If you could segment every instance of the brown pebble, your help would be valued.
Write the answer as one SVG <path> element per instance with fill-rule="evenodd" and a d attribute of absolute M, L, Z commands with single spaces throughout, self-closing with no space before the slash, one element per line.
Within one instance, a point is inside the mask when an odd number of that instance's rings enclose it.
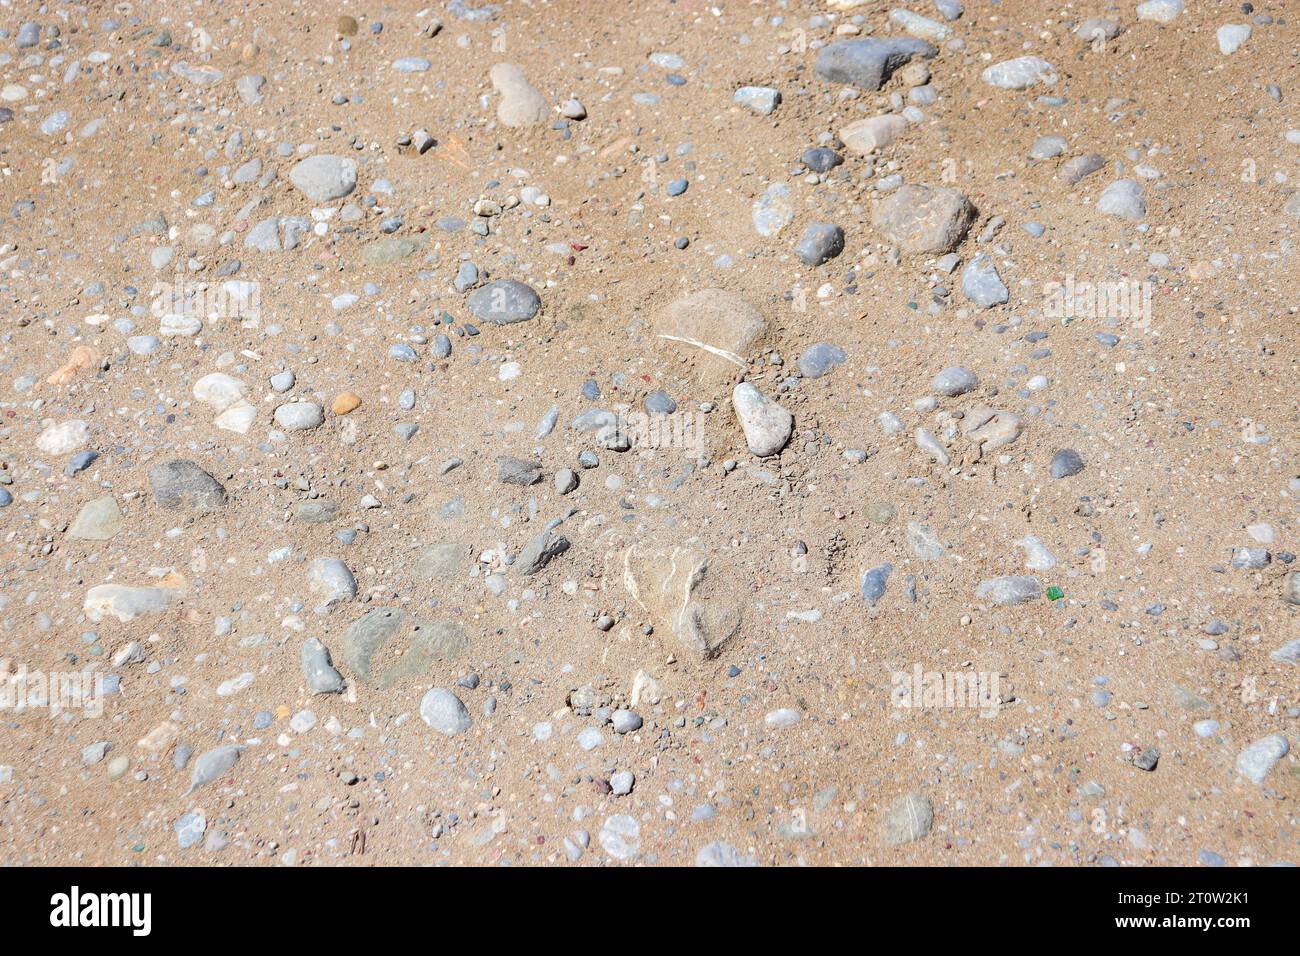
<path fill-rule="evenodd" d="M 361 403 L 361 399 L 354 392 L 344 392 L 337 396 L 332 403 L 332 411 L 337 415 L 345 415 L 357 408 Z"/>

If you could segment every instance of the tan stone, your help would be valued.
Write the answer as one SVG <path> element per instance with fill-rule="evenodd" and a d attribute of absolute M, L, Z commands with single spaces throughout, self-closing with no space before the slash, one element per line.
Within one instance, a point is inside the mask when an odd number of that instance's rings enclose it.
<path fill-rule="evenodd" d="M 333 402 L 331 407 L 334 414 L 339 415 L 346 415 L 360 406 L 361 400 L 359 396 L 352 392 L 343 392 L 336 397 Z"/>
<path fill-rule="evenodd" d="M 732 381 L 737 373 L 747 369 L 749 356 L 758 349 L 767 332 L 767 323 L 760 311 L 747 300 L 725 290 L 710 288 L 674 301 L 657 313 L 652 322 L 652 329 L 663 346 L 692 357 L 696 381 L 709 390 L 720 391 Z"/>
<path fill-rule="evenodd" d="M 645 612 L 656 629 L 666 630 L 681 649 L 706 658 L 714 656 L 739 628 L 742 615 L 741 606 L 733 596 L 737 589 L 727 587 L 710 569 L 707 557 L 701 550 L 689 547 L 654 547 L 646 545 L 632 545 L 623 554 L 623 582 L 630 595 Z"/>

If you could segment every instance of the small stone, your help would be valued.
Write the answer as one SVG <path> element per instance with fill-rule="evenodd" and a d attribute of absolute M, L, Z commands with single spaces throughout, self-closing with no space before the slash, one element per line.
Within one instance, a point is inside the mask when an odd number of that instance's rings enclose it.
<path fill-rule="evenodd" d="M 994 264 L 988 254 L 980 253 L 963 270 L 961 282 L 962 293 L 970 301 L 981 308 L 988 308 L 1007 303 L 1009 296 L 1008 289 L 1002 281 Z"/>
<path fill-rule="evenodd" d="M 981 74 L 981 79 L 987 84 L 1004 89 L 1022 90 L 1034 85 L 1052 85 L 1057 82 L 1058 76 L 1055 69 L 1048 61 L 1036 56 L 1024 56 L 998 63 L 984 70 Z"/>
<path fill-rule="evenodd" d="M 1146 206 L 1142 196 L 1141 185 L 1134 179 L 1119 179 L 1108 185 L 1096 202 L 1096 206 L 1099 211 L 1106 214 L 1130 220 L 1139 220 L 1146 215 Z"/>
<path fill-rule="evenodd" d="M 171 510 L 187 510 L 199 512 L 211 512 L 222 506 L 226 500 L 226 490 L 217 480 L 192 461 L 177 459 L 157 464 L 149 471 L 149 481 L 155 501 L 164 508 Z"/>
<path fill-rule="evenodd" d="M 82 540 L 101 541 L 108 541 L 123 529 L 123 515 L 113 495 L 105 495 L 92 500 L 83 506 L 67 531 L 68 536 Z"/>
<path fill-rule="evenodd" d="M 931 802 L 923 793 L 910 793 L 895 800 L 881 818 L 882 839 L 888 846 L 899 846 L 923 838 L 929 834 L 933 823 L 933 812 Z"/>
<path fill-rule="evenodd" d="M 802 239 L 795 249 L 796 256 L 807 265 L 817 267 L 841 254 L 844 248 L 844 232 L 839 226 L 829 223 L 813 223 L 808 226 Z"/>
<path fill-rule="evenodd" d="M 422 720 L 430 727 L 448 736 L 455 736 L 470 729 L 471 719 L 462 701 L 449 690 L 441 688 L 433 688 L 426 693 L 421 701 L 419 710 Z"/>
<path fill-rule="evenodd" d="M 749 451 L 761 458 L 779 453 L 789 441 L 793 427 L 793 415 L 762 394 L 752 383 L 742 382 L 735 386 L 732 396 L 733 409 L 743 429 Z"/>
<path fill-rule="evenodd" d="M 974 373 L 967 369 L 957 366 L 953 366 L 944 369 L 936 375 L 931 384 L 931 388 L 942 395 L 949 397 L 957 397 L 973 390 L 978 386 L 978 378 Z"/>
<path fill-rule="evenodd" d="M 358 408 L 361 404 L 361 400 L 359 396 L 352 392 L 342 392 L 333 401 L 331 405 L 332 412 L 336 415 L 345 415 Z"/>
<path fill-rule="evenodd" d="M 949 252 L 961 242 L 975 217 L 975 211 L 966 197 L 958 191 L 942 187 L 905 185 L 880 202 L 873 213 L 873 225 L 906 254 L 932 254 Z"/>
<path fill-rule="evenodd" d="M 738 89 L 734 95 L 734 102 L 762 115 L 770 115 L 781 102 L 781 95 L 778 90 L 768 87 L 747 86 Z"/>
<path fill-rule="evenodd" d="M 980 600 L 986 600 L 997 605 L 1012 605 L 1037 600 L 1043 596 L 1042 585 L 1038 578 L 1030 576 L 1003 576 L 985 580 L 976 588 L 976 597 Z"/>
<path fill-rule="evenodd" d="M 540 309 L 541 302 L 536 292 L 527 284 L 511 279 L 495 280 L 477 290 L 467 300 L 467 308 L 481 321 L 501 325 L 517 323 L 532 319 Z"/>
<path fill-rule="evenodd" d="M 920 39 L 896 37 L 887 38 L 870 37 L 862 39 L 842 41 L 829 44 L 820 51 L 815 62 L 815 73 L 828 82 L 855 86 L 868 91 L 878 91 L 895 71 L 906 65 L 913 57 L 926 58 L 934 57 L 938 51 L 933 45 Z"/>
<path fill-rule="evenodd" d="M 334 667 L 328 650 L 320 640 L 313 637 L 305 641 L 300 652 L 300 661 L 308 689 L 313 694 L 327 694 L 342 693 L 346 685 L 343 677 Z"/>
<path fill-rule="evenodd" d="M 809 347 L 800 357 L 797 363 L 801 374 L 806 378 L 816 379 L 825 376 L 836 366 L 846 360 L 846 353 L 841 349 L 833 344 L 821 342 Z"/>
<path fill-rule="evenodd" d="M 356 165 L 354 161 L 344 157 L 321 154 L 307 157 L 296 164 L 291 170 L 289 176 L 290 182 L 312 201 L 321 203 L 344 197 L 351 193 L 356 185 Z"/>
<path fill-rule="evenodd" d="M 324 414 L 322 406 L 316 403 L 299 401 L 281 405 L 276 408 L 274 415 L 275 422 L 286 431 L 296 431 L 313 429 L 321 425 L 324 420 Z"/>
<path fill-rule="evenodd" d="M 1061 449 L 1053 456 L 1050 466 L 1050 474 L 1053 479 L 1061 479 L 1079 474 L 1085 467 L 1084 461 L 1078 452 L 1073 449 Z"/>
<path fill-rule="evenodd" d="M 1256 785 L 1261 786 L 1271 771 L 1289 751 L 1289 743 L 1286 738 L 1278 734 L 1272 734 L 1256 740 L 1240 752 L 1236 760 L 1237 772 Z"/>

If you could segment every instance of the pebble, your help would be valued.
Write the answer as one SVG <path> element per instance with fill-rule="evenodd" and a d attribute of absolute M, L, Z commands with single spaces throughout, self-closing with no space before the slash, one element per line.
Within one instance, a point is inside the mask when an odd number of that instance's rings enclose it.
<path fill-rule="evenodd" d="M 1073 449 L 1061 449 L 1054 454 L 1050 464 L 1050 474 L 1053 479 L 1061 479 L 1079 474 L 1085 467 L 1084 462 L 1080 454 Z"/>
<path fill-rule="evenodd" d="M 290 170 L 289 179 L 294 186 L 313 202 L 322 203 L 348 196 L 354 189 L 357 183 L 355 162 L 348 158 L 323 154 L 308 157 L 300 161 Z"/>
<path fill-rule="evenodd" d="M 281 405 L 276 408 L 274 415 L 274 420 L 279 427 L 287 431 L 297 431 L 314 429 L 322 424 L 324 420 L 324 410 L 320 404 L 311 402 L 297 401 Z"/>
<path fill-rule="evenodd" d="M 840 255 L 844 248 L 844 232 L 839 226 L 829 223 L 812 223 L 807 228 L 803 238 L 795 248 L 796 255 L 804 264 L 815 267 L 819 266 Z"/>
<path fill-rule="evenodd" d="M 761 458 L 779 453 L 789 441 L 793 428 L 793 416 L 747 381 L 735 386 L 732 395 L 732 404 L 745 436 L 746 443 L 751 453 Z"/>
<path fill-rule="evenodd" d="M 913 57 L 930 58 L 937 54 L 937 48 L 924 40 L 899 37 L 869 37 L 862 39 L 841 41 L 829 44 L 821 49 L 815 60 L 815 72 L 822 79 L 832 83 L 849 85 L 870 91 L 879 90 L 894 72 L 906 65 Z"/>
<path fill-rule="evenodd" d="M 957 366 L 952 366 L 944 369 L 933 378 L 930 387 L 935 391 L 942 395 L 949 397 L 956 397 L 974 390 L 978 385 L 978 378 L 974 373 L 967 369 Z"/>
<path fill-rule="evenodd" d="M 1254 741 L 1240 752 L 1236 759 L 1236 771 L 1256 786 L 1263 786 L 1266 779 L 1282 758 L 1286 756 L 1290 749 L 1288 740 L 1279 734 L 1271 734 Z"/>
<path fill-rule="evenodd" d="M 466 306 L 478 320 L 499 325 L 507 325 L 530 320 L 536 316 L 541 306 L 540 298 L 533 288 L 522 282 L 511 279 L 495 280 L 479 288 L 467 300 Z"/>
<path fill-rule="evenodd" d="M 773 113 L 781 101 L 781 95 L 779 91 L 771 87 L 747 86 L 737 90 L 734 95 L 734 100 L 737 104 L 747 108 L 761 115 L 769 115 Z"/>
<path fill-rule="evenodd" d="M 1023 90 L 1034 85 L 1054 85 L 1059 77 L 1053 65 L 1039 56 L 1024 56 L 1001 62 L 985 69 L 981 74 L 981 79 L 987 84 L 1004 89 Z"/>
<path fill-rule="evenodd" d="M 1097 209 L 1104 214 L 1130 220 L 1139 220 L 1146 215 L 1146 207 L 1142 194 L 1141 186 L 1133 179 L 1119 179 L 1108 185 L 1097 200 Z"/>
<path fill-rule="evenodd" d="M 432 688 L 421 699 L 419 708 L 420 718 L 431 728 L 447 736 L 454 736 L 469 731 L 472 722 L 468 712 L 462 701 L 452 691 L 442 688 Z"/>

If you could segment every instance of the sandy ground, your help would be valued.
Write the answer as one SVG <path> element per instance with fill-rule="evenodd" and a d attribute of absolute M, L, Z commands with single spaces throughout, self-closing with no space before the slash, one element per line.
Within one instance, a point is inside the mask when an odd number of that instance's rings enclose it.
<path fill-rule="evenodd" d="M 6 672 L 109 674 L 99 708 L 9 705 L 0 725 L 0 855 L 7 864 L 694 864 L 1188 865 L 1298 862 L 1300 763 L 1288 752 L 1256 783 L 1238 759 L 1255 741 L 1298 739 L 1300 606 L 1289 602 L 1299 489 L 1296 312 L 1300 299 L 1297 32 L 1284 3 L 1193 3 L 1170 24 L 1139 20 L 1134 5 L 971 0 L 953 22 L 920 0 L 911 9 L 952 29 L 926 64 L 936 97 L 891 145 L 864 157 L 836 139 L 848 121 L 903 109 L 911 80 L 897 74 L 875 92 L 825 80 L 813 65 L 828 42 L 905 35 L 879 3 L 502 3 L 473 15 L 462 5 L 264 2 L 0 6 L 0 276 L 0 474 L 13 501 L 0 510 L 0 654 Z M 674 618 L 635 598 L 623 570 L 631 546 L 707 556 L 701 607 L 734 609 L 740 626 L 711 656 L 682 645 Z M 901 252 L 872 222 L 891 177 L 962 191 L 978 211 L 949 276 L 933 254 Z M 742 297 L 766 323 L 738 364 L 659 335 L 668 304 L 711 287 Z M 569 423 L 589 409 L 638 410 L 652 392 L 667 392 L 704 445 L 611 450 Z M 453 281 L 463 263 L 536 289 L 540 312 L 517 325 L 479 321 Z M 894 674 L 996 674 L 1001 706 L 896 706 Z M 1133 282 L 1151 295 L 1149 313 L 1057 318 L 1044 290 L 1065 283 Z M 158 297 L 210 294 L 228 280 L 256 283 L 257 308 L 215 313 L 192 335 L 159 335 Z M 793 414 L 793 433 L 778 456 L 753 455 L 731 405 L 741 378 Z M 165 507 L 149 474 L 170 459 L 193 461 L 225 487 L 215 508 Z M 369 678 L 346 660 L 347 628 L 379 607 L 419 620 L 379 649 Z M 357 184 L 347 196 L 315 202 L 289 176 L 306 155 L 349 157 Z M 506 126 L 489 69 L 517 63 L 546 106 L 541 123 Z M 221 427 L 193 386 L 212 372 L 234 377 L 255 414 L 245 433 Z M 982 405 L 1021 419 L 1017 440 L 975 460 L 961 426 Z M 86 601 L 100 584 L 158 587 L 167 607 L 122 621 Z M 1054 65 L 1057 82 L 1010 91 L 980 79 L 990 65 L 1029 54 Z M 962 268 L 982 252 L 995 264 L 1010 301 L 984 310 L 962 295 Z M 299 657 L 306 638 L 323 641 L 347 686 L 342 694 L 310 694 Z M 447 736 L 419 716 L 429 688 L 448 688 L 463 702 L 470 728 Z M 266 253 L 245 243 L 254 226 L 278 215 L 308 220 L 296 248 Z M 324 609 L 308 578 L 317 558 L 341 559 L 357 592 Z M 519 574 L 516 555 L 554 518 L 570 547 L 535 574 Z M 793 251 L 812 221 L 843 228 L 843 253 L 812 268 Z M 123 517 L 109 541 L 68 533 L 85 504 L 110 495 Z M 792 221 L 773 237 L 756 232 L 752 205 L 773 184 L 787 185 Z M 1136 221 L 1103 214 L 1097 197 L 1119 178 L 1139 180 L 1146 210 Z M 976 595 L 982 580 L 1032 574 L 1042 593 L 1006 607 Z M 834 343 L 846 358 L 823 378 L 799 377 L 798 358 L 814 343 Z M 292 398 L 324 406 L 322 425 L 290 432 L 272 414 Z M 539 462 L 543 480 L 527 487 L 499 481 L 499 455 Z M 192 787 L 199 755 L 234 744 L 240 759 Z M 974 391 L 943 397 L 930 382 L 952 365 L 978 376 Z M 1117 18 L 1124 31 L 1096 46 L 1073 33 L 1092 16 Z M 744 85 L 781 91 L 768 116 L 732 100 Z M 1062 163 L 1094 152 L 1106 165 L 1076 184 L 1061 181 Z M 828 145 L 844 162 L 820 177 L 800 162 L 805 149 Z M 1253 24 L 1250 39 L 1226 56 L 1215 37 L 1223 23 Z M 873 604 L 862 596 L 862 572 L 889 563 L 886 593 Z M 1060 449 L 1077 450 L 1084 470 L 1055 480 L 1049 464 Z M 89 429 L 71 448 L 40 436 L 72 420 Z M 1027 535 L 1051 552 L 1054 568 L 1026 569 Z M 946 466 L 916 444 L 917 427 L 948 447 Z M 322 524 L 300 519 L 305 501 L 338 503 Z M 1064 137 L 1063 156 L 1030 158 L 1041 136 Z M 621 734 L 609 720 L 619 708 L 639 714 L 641 727 Z M 917 552 L 921 525 L 944 546 L 938 558 Z M 1233 567 L 1245 547 L 1268 552 L 1262 567 Z M 254 103 L 237 86 L 250 74 L 266 78 Z M 561 495 L 553 475 L 568 467 L 582 483 Z M 419 563 L 431 545 L 445 545 L 437 574 Z M 99 457 L 71 476 L 67 462 L 85 448 Z M 27 22 L 43 27 L 36 46 L 17 45 Z M 422 129 L 434 140 L 424 152 L 400 139 Z M 347 415 L 330 408 L 344 391 L 361 400 Z M 418 73 L 393 69 L 403 56 L 429 61 Z M 586 117 L 559 121 L 573 97 Z M 420 634 L 450 636 L 425 654 Z"/>

